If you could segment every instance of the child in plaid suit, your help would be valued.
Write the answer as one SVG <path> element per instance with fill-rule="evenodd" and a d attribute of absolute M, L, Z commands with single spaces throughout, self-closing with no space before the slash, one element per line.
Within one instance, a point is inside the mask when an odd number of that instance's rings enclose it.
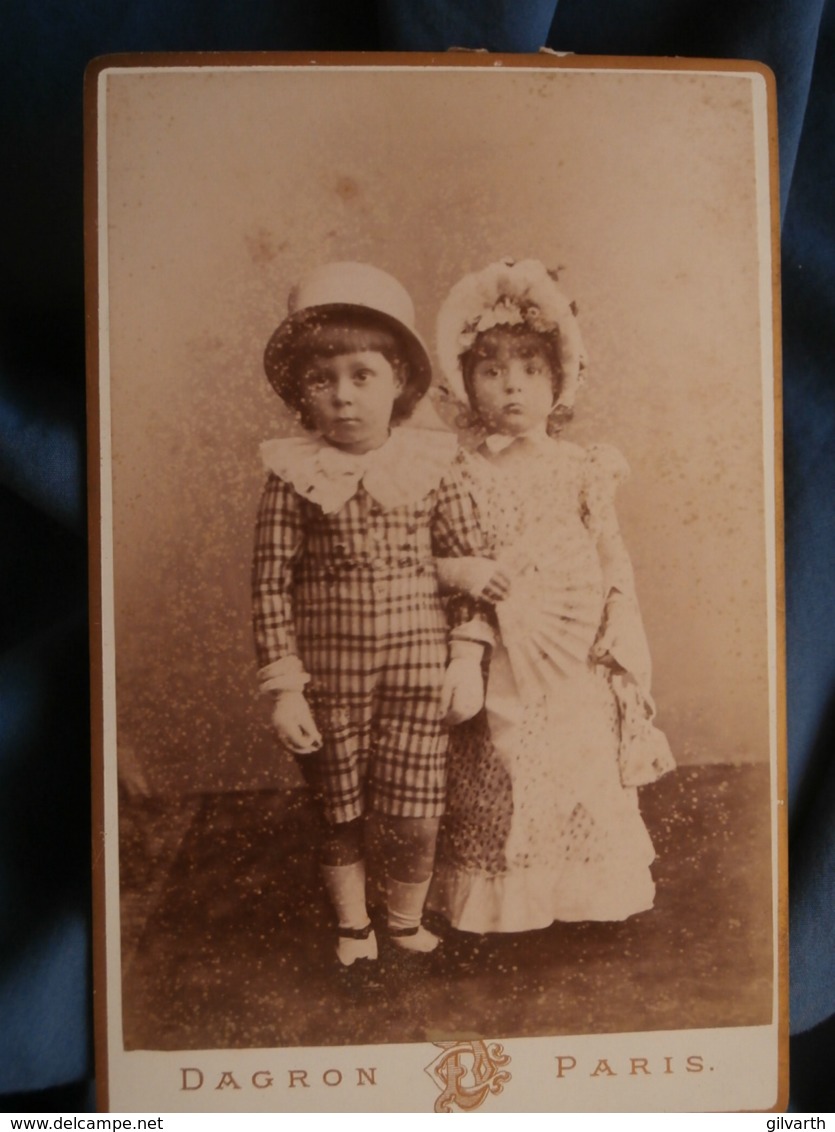
<path fill-rule="evenodd" d="M 344 967 L 378 956 L 367 908 L 362 819 L 368 808 L 378 813 L 387 867 L 387 924 L 394 945 L 409 953 L 430 953 L 439 941 L 420 921 L 433 869 L 436 837 L 445 799 L 447 726 L 474 716 L 483 703 L 482 654 L 491 632 L 471 599 L 452 600 L 446 613 L 439 599 L 433 558 L 481 554 L 481 537 L 469 496 L 450 474 L 458 443 L 451 433 L 391 428 L 410 413 L 431 383 L 427 352 L 413 329 L 413 304 L 404 289 L 389 275 L 368 265 L 336 262 L 314 272 L 290 295 L 290 313 L 271 337 L 265 353 L 265 371 L 275 391 L 299 416 L 310 435 L 267 441 L 261 449 L 268 476 L 258 515 L 253 573 L 254 629 L 261 687 L 275 697 L 272 721 L 281 744 L 295 755 L 323 804 L 327 831 L 322 856 L 323 879 L 338 921 L 337 958 Z"/>

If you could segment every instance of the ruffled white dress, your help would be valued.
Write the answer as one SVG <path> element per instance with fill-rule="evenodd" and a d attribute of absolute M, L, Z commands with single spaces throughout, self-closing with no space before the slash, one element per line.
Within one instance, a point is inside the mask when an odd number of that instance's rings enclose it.
<path fill-rule="evenodd" d="M 652 907 L 655 889 L 650 869 L 655 853 L 639 809 L 637 786 L 659 777 L 674 765 L 665 737 L 653 724 L 648 650 L 635 596 L 631 565 L 619 533 L 614 505 L 616 487 L 629 472 L 621 454 L 609 447 L 584 448 L 543 435 L 521 439 L 491 438 L 467 461 L 465 476 L 498 559 L 513 577 L 511 596 L 496 605 L 500 636 L 488 666 L 485 712 L 454 732 L 449 759 L 448 796 L 430 902 L 457 929 L 473 932 L 514 932 L 544 927 L 555 921 L 619 920 Z M 461 561 L 449 565 L 448 585 L 467 585 Z M 475 560 L 469 584 L 477 591 L 490 568 Z"/>

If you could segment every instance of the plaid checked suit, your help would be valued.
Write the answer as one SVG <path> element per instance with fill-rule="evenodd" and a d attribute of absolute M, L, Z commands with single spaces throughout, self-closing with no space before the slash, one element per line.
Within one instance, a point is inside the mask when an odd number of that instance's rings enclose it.
<path fill-rule="evenodd" d="M 306 692 L 324 741 L 320 753 L 299 759 L 306 777 L 321 795 L 329 822 L 345 822 L 360 816 L 369 807 L 392 816 L 435 817 L 444 812 L 447 736 L 439 717 L 439 696 L 447 658 L 449 623 L 467 622 L 477 610 L 470 598 L 455 599 L 445 611 L 439 598 L 433 558 L 483 554 L 478 520 L 469 494 L 452 478 L 444 478 L 420 500 L 384 509 L 360 482 L 354 495 L 334 513 L 327 513 L 273 473 L 264 488 L 257 519 L 253 577 L 253 623 L 259 665 L 263 668 L 288 655 L 299 655 L 311 679 Z"/>

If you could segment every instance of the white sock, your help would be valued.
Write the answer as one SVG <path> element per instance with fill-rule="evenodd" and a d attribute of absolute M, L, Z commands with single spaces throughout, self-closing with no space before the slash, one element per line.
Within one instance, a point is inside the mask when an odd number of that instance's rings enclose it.
<path fill-rule="evenodd" d="M 365 863 L 361 860 L 347 865 L 322 865 L 321 870 L 326 889 L 337 916 L 339 928 L 351 931 L 364 931 L 370 924 L 366 901 Z M 375 933 L 371 930 L 367 935 L 360 938 L 338 935 L 336 951 L 339 962 L 348 967 L 358 959 L 377 959 L 378 951 Z"/>
<path fill-rule="evenodd" d="M 392 941 L 403 950 L 427 953 L 434 951 L 440 939 L 421 925 L 422 914 L 431 879 L 427 878 L 424 882 L 412 883 L 401 881 L 387 877 L 387 921 L 390 932 L 395 933 L 409 932 L 409 934 L 391 934 Z"/>

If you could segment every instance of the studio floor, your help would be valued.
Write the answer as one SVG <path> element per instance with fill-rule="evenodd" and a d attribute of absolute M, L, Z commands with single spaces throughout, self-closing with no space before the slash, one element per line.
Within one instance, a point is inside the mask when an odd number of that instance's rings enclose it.
<path fill-rule="evenodd" d="M 345 985 L 334 969 L 328 914 L 316 875 L 315 823 L 303 792 L 208 795 L 176 800 L 123 798 L 120 817 L 124 1039 L 126 1048 L 159 1050 L 334 1045 L 657 1030 L 766 1024 L 772 1018 L 770 841 L 767 770 L 759 765 L 684 767 L 641 792 L 641 807 L 656 848 L 656 907 L 619 924 L 558 924 L 541 931 L 481 939 L 475 948 L 454 937 L 446 941 L 446 961 L 420 978 L 394 968 L 380 988 L 368 991 Z"/>

